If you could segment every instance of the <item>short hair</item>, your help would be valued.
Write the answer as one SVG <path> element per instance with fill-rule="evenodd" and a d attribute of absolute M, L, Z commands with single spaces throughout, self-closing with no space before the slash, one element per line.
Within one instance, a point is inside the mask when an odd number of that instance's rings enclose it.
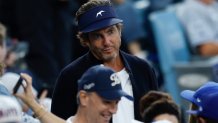
<path fill-rule="evenodd" d="M 162 92 L 158 91 L 149 91 L 148 93 L 143 96 L 140 100 L 140 113 L 145 123 L 149 123 L 153 121 L 154 118 L 158 115 L 166 113 L 173 115 L 175 115 L 177 118 L 179 122 L 180 120 L 180 110 L 177 104 L 173 101 L 171 96 L 167 93 Z"/>
<path fill-rule="evenodd" d="M 150 105 L 146 110 L 145 108 L 143 115 L 143 119 L 145 123 L 151 123 L 154 119 L 156 116 L 167 113 L 167 114 L 174 115 L 178 120 L 180 123 L 180 111 L 178 105 L 174 102 L 170 100 L 162 99 L 157 101 L 156 101 Z"/>
<path fill-rule="evenodd" d="M 78 22 L 79 19 L 81 15 L 88 11 L 89 10 L 95 7 L 100 6 L 112 6 L 112 2 L 111 4 L 110 0 L 92 0 L 82 5 L 76 13 L 76 21 Z M 86 43 L 85 42 L 89 40 L 88 37 L 88 33 L 86 33 L 78 32 L 77 37 L 80 41 L 80 44 L 85 47 L 86 47 Z M 115 25 L 119 28 L 117 29 L 120 29 L 121 31 L 122 26 L 122 25 L 123 24 L 119 23 Z"/>
<path fill-rule="evenodd" d="M 86 12 L 91 9 L 98 6 L 104 6 L 109 5 L 107 6 L 112 6 L 112 2 L 111 4 L 110 0 L 92 0 L 84 4 L 80 7 L 76 13 L 76 19 L 78 22 L 79 17 Z"/>
<path fill-rule="evenodd" d="M 78 92 L 76 96 L 77 105 L 78 105 L 82 104 L 80 102 L 80 97 L 79 96 L 80 92 Z"/>
<path fill-rule="evenodd" d="M 147 108 L 154 102 L 161 99 L 172 100 L 172 97 L 168 94 L 163 92 L 155 91 L 149 91 L 149 92 L 142 97 L 141 96 L 139 107 L 140 105 L 140 114 L 143 115 L 144 110 Z"/>

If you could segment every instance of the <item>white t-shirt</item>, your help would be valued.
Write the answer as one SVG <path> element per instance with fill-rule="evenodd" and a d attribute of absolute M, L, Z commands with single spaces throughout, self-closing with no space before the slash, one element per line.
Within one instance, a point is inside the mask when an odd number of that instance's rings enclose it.
<path fill-rule="evenodd" d="M 113 123 L 127 123 L 131 121 L 133 118 L 134 120 L 134 105 L 133 101 L 131 101 L 124 97 L 122 97 L 118 104 L 118 108 L 117 113 L 113 115 Z M 118 76 L 121 81 L 121 85 L 124 92 L 125 92 L 131 96 L 133 96 L 132 86 L 130 80 L 129 75 L 125 69 L 122 70 L 118 72 L 117 73 Z"/>
<path fill-rule="evenodd" d="M 66 123 L 74 123 L 72 121 L 74 118 L 74 116 L 69 117 L 66 121 Z"/>

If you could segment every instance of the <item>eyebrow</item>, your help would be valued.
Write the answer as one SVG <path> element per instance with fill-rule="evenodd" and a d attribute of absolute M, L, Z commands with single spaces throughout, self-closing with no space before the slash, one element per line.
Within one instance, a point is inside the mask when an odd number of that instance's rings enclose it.
<path fill-rule="evenodd" d="M 107 31 L 115 28 L 115 25 L 111 25 L 113 26 L 105 27 L 106 32 Z M 103 29 L 95 30 L 97 31 L 90 32 L 90 34 L 98 34 L 100 30 L 104 30 L 104 27 Z"/>

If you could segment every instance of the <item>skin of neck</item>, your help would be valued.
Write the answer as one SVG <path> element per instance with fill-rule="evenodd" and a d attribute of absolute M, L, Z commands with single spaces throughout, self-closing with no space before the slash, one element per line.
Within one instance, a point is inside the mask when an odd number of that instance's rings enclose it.
<path fill-rule="evenodd" d="M 91 122 L 90 122 L 88 116 L 86 112 L 88 112 L 86 110 L 79 106 L 78 109 L 78 110 L 75 116 L 74 115 L 74 119 L 72 119 L 73 121 L 71 122 L 76 123 L 93 123 Z"/>
<path fill-rule="evenodd" d="M 104 63 L 104 65 L 109 67 L 116 71 L 117 72 L 123 69 L 124 67 L 124 65 L 120 56 L 117 56 L 116 58 L 109 61 L 104 61 L 103 65 Z"/>

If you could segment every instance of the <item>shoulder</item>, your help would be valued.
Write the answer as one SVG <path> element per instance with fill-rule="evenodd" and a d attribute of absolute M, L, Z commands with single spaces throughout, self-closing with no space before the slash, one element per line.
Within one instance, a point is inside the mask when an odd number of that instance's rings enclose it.
<path fill-rule="evenodd" d="M 63 77 L 67 78 L 74 79 L 72 78 L 77 79 L 75 78 L 74 78 L 75 77 L 79 77 L 89 68 L 94 65 L 101 64 L 101 61 L 98 60 L 89 52 L 84 55 L 78 58 L 72 62 L 63 69 L 62 70 L 60 73 L 59 78 L 61 77 L 62 79 Z M 72 76 L 73 76 L 75 76 L 73 77 Z"/>
<path fill-rule="evenodd" d="M 61 70 L 61 74 L 71 74 L 77 72 L 81 70 L 82 67 L 83 69 L 84 65 L 88 64 L 86 63 L 87 59 L 86 61 L 87 57 L 87 54 L 84 55 L 78 58 L 72 62 L 64 68 Z"/>
<path fill-rule="evenodd" d="M 10 96 L 10 92 L 8 90 L 0 80 L 0 95 L 3 95 Z"/>

